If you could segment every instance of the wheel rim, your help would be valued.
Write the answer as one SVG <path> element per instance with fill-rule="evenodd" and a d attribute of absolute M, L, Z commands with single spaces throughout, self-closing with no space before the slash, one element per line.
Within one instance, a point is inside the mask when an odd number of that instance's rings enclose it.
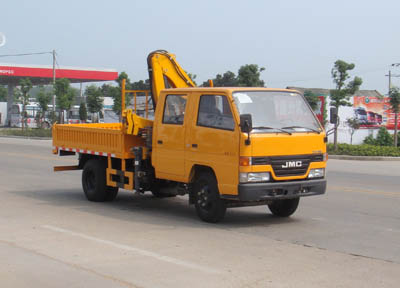
<path fill-rule="evenodd" d="M 213 203 L 211 197 L 210 189 L 208 185 L 203 185 L 200 189 L 197 194 L 197 203 L 201 210 L 208 211 L 212 210 L 213 206 Z"/>
<path fill-rule="evenodd" d="M 85 179 L 86 185 L 88 189 L 89 190 L 93 190 L 95 187 L 95 173 L 94 175 L 93 171 L 88 171 L 86 176 Z"/>

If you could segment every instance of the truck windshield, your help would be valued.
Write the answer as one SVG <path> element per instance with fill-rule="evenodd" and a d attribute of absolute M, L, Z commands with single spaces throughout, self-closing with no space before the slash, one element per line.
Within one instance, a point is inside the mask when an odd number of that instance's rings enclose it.
<path fill-rule="evenodd" d="M 253 133 L 273 133 L 285 131 L 292 132 L 321 132 L 321 128 L 318 121 L 314 116 L 311 110 L 301 95 L 297 93 L 290 92 L 268 91 L 238 91 L 233 93 L 234 101 L 240 114 L 252 114 Z"/>

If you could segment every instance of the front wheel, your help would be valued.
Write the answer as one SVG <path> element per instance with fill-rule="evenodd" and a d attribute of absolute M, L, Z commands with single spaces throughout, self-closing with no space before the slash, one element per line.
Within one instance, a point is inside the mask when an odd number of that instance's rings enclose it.
<path fill-rule="evenodd" d="M 207 172 L 202 172 L 199 176 L 195 181 L 194 185 L 193 190 L 195 201 L 195 206 L 198 217 L 205 222 L 214 223 L 221 221 L 224 217 L 226 212 L 226 205 L 223 199 L 220 198 L 217 181 L 213 173 Z"/>
<path fill-rule="evenodd" d="M 299 202 L 299 198 L 292 198 L 294 199 L 289 199 L 275 200 L 270 204 L 268 206 L 273 215 L 281 217 L 288 217 L 292 215 L 297 209 Z"/>

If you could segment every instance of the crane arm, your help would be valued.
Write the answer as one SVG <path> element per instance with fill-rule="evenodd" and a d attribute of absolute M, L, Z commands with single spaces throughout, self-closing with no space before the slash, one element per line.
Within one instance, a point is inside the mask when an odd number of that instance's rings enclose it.
<path fill-rule="evenodd" d="M 164 50 L 157 50 L 150 53 L 147 59 L 152 99 L 154 107 L 155 108 L 161 90 L 168 88 L 177 88 L 194 87 L 196 86 L 187 74 L 175 59 L 175 55 L 168 52 Z"/>

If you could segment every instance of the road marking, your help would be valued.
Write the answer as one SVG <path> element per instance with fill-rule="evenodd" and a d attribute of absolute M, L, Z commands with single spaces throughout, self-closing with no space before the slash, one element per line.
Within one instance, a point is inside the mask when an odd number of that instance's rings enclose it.
<path fill-rule="evenodd" d="M 343 186 L 328 186 L 328 189 L 331 189 L 346 192 L 352 192 L 369 194 L 373 195 L 388 196 L 400 197 L 400 193 L 385 191 L 379 191 L 367 189 L 355 188 Z"/>
<path fill-rule="evenodd" d="M 326 219 L 321 217 L 315 217 L 310 219 L 317 221 L 323 221 L 321 222 L 326 221 Z"/>
<path fill-rule="evenodd" d="M 207 273 L 216 274 L 220 274 L 221 272 L 217 270 L 209 268 L 193 263 L 185 261 L 171 257 L 162 255 L 157 253 L 127 245 L 121 244 L 115 242 L 94 237 L 81 233 L 65 229 L 50 225 L 44 225 L 40 227 L 50 230 L 61 233 L 67 234 L 73 236 L 79 237 L 84 239 L 107 245 L 127 251 L 133 252 L 138 254 L 156 259 L 162 261 L 170 263 L 192 269 L 202 271 Z"/>

